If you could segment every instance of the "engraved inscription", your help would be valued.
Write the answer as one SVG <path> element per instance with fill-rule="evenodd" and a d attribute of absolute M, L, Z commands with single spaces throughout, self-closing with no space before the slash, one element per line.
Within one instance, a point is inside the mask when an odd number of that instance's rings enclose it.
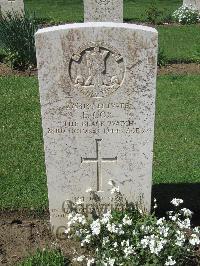
<path fill-rule="evenodd" d="M 70 61 L 69 68 L 69 72 L 71 80 L 75 88 L 84 95 L 90 98 L 101 98 L 106 97 L 110 95 L 116 91 L 122 84 L 124 78 L 125 70 L 124 61 L 122 56 L 113 48 L 105 44 L 99 43 L 90 43 L 88 48 L 83 49 L 83 50 L 73 54 Z"/>
<path fill-rule="evenodd" d="M 98 192 L 102 191 L 102 172 L 101 174 L 102 163 L 115 162 L 117 162 L 117 156 L 113 158 L 102 158 L 101 155 L 101 145 L 102 139 L 96 139 L 96 157 L 94 158 L 81 158 L 81 163 L 96 163 L 97 165 L 97 190 Z"/>
<path fill-rule="evenodd" d="M 106 5 L 110 3 L 110 0 L 96 0 L 97 4 L 104 5 Z"/>

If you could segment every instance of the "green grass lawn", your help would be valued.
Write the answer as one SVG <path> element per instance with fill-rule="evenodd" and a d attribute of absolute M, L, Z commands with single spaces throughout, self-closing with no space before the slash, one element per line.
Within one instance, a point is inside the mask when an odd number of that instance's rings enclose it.
<path fill-rule="evenodd" d="M 157 26 L 159 34 L 159 46 L 163 51 L 166 56 L 168 62 L 200 62 L 200 25 L 189 25 L 185 26 L 179 25 L 172 26 Z M 34 12 L 40 16 L 46 17 L 50 18 L 50 21 L 71 22 L 77 22 L 83 21 L 83 1 L 79 0 L 61 0 L 57 1 L 53 0 L 25 0 L 25 5 L 27 10 Z M 124 16 L 126 20 L 137 21 L 145 21 L 145 13 L 148 8 L 151 4 L 153 0 L 124 0 Z M 182 1 L 178 0 L 157 0 L 157 8 L 165 9 L 166 15 L 169 11 L 172 15 L 172 13 L 177 7 L 181 6 Z M 3 53 L 0 48 L 0 58 Z"/>
<path fill-rule="evenodd" d="M 171 27 L 167 26 L 158 26 L 159 38 L 159 45 L 163 50 L 166 55 L 168 60 L 172 62 L 189 62 L 193 60 L 194 61 L 196 60 L 200 62 L 200 25 L 181 25 L 179 26 L 175 26 Z"/>
<path fill-rule="evenodd" d="M 0 133 L 1 131 L 0 144 L 1 149 L 0 158 L 0 193 L 1 197 L 0 202 L 0 206 L 3 207 L 35 207 L 41 208 L 47 205 L 47 198 L 46 179 L 44 165 L 44 158 L 42 142 L 42 137 L 40 115 L 38 91 L 38 84 L 36 78 L 19 78 L 12 77 L 8 78 L 0 78 L 1 95 L 0 102 L 0 119 L 1 123 Z"/>
<path fill-rule="evenodd" d="M 158 26 L 157 28 L 159 32 L 159 43 L 161 48 L 164 52 L 169 62 L 184 62 L 195 61 L 200 60 L 200 25 L 191 25 L 187 26 Z M 39 0 L 25 0 L 26 9 L 44 17 L 48 17 L 55 21 L 66 22 L 78 22 L 83 21 L 83 1 L 79 0 L 47 0 L 43 1 Z M 146 11 L 151 5 L 153 0 L 124 0 L 124 16 L 125 20 L 138 21 L 146 21 Z M 156 5 L 160 10 L 165 10 L 164 14 L 172 14 L 174 10 L 181 6 L 183 0 L 156 0 Z"/>
<path fill-rule="evenodd" d="M 200 99 L 200 92 L 199 88 L 200 80 L 200 76 L 163 76 L 158 79 L 158 85 L 156 113 L 155 151 L 154 176 L 154 183 L 191 183 L 200 182 L 200 138 L 199 140 L 200 130 L 199 126 L 200 122 L 199 112 L 200 114 L 200 107 L 199 103 Z"/>
<path fill-rule="evenodd" d="M 50 17 L 58 21 L 72 21 L 76 22 L 79 21 L 83 21 L 83 13 L 84 15 L 83 6 L 83 0 L 42 0 L 44 1 L 38 0 L 25 0 L 25 8 L 30 11 L 35 11 L 39 14 L 45 17 Z M 124 18 L 128 20 L 144 20 L 145 15 L 145 11 L 151 6 L 153 0 L 124 0 Z M 156 0 L 156 6 L 160 9 L 164 9 L 168 12 L 173 12 L 174 10 L 182 5 L 182 0 Z"/>
<path fill-rule="evenodd" d="M 0 105 L 0 135 L 1 133 L 0 144 L 1 149 L 0 158 L 0 208 L 7 208 L 12 209 L 32 207 L 39 210 L 47 206 L 47 191 L 45 171 L 41 123 L 38 89 L 38 84 L 36 78 L 20 77 L 0 77 L 0 86 L 1 90 Z M 154 175 L 154 183 L 192 183 L 199 182 L 200 178 L 200 173 L 199 169 L 200 161 L 199 129 L 200 95 L 199 87 L 200 81 L 200 76 L 163 76 L 158 78 L 157 108 L 156 123 L 155 152 Z"/>

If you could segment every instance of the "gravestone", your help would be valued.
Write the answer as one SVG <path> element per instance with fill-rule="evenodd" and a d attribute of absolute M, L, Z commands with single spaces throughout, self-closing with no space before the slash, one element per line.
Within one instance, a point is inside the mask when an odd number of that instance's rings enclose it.
<path fill-rule="evenodd" d="M 198 10 L 200 13 L 200 0 L 183 0 L 183 5 L 184 5 L 194 10 Z"/>
<path fill-rule="evenodd" d="M 85 12 L 84 21 L 87 22 L 123 22 L 123 0 L 85 0 L 84 3 L 84 14 Z"/>
<path fill-rule="evenodd" d="M 157 62 L 157 46 L 158 38 L 156 29 L 148 27 L 128 24 L 108 22 L 90 22 L 82 24 L 72 24 L 42 29 L 36 33 L 36 41 L 40 95 L 45 153 L 45 158 L 48 186 L 50 217 L 53 232 L 59 235 L 66 229 L 66 218 L 69 211 L 67 203 L 81 199 L 83 211 L 87 214 L 91 212 L 91 202 L 90 195 L 86 192 L 90 187 L 100 198 L 102 203 L 99 212 L 103 212 L 113 207 L 111 198 L 109 180 L 113 181 L 120 190 L 124 198 L 129 202 L 140 203 L 143 209 L 149 212 L 151 203 L 152 169 L 155 107 Z"/>
<path fill-rule="evenodd" d="M 0 0 L 0 14 L 3 15 L 7 15 L 5 14 L 13 12 L 21 15 L 22 13 L 23 15 L 24 9 L 24 4 L 23 0 L 15 0 L 11 1 L 7 0 Z"/>

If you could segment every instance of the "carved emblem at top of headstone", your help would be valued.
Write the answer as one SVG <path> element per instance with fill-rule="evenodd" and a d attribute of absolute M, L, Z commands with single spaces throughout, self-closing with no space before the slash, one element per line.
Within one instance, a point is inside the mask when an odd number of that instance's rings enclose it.
<path fill-rule="evenodd" d="M 124 78 L 124 74 L 125 70 L 123 57 L 118 53 L 115 48 L 102 44 L 95 43 L 81 49 L 77 53 L 73 54 L 71 58 L 69 67 L 70 77 L 73 84 L 76 89 L 86 96 L 90 98 L 102 98 L 110 95 L 116 91 L 120 87 L 122 83 Z"/>

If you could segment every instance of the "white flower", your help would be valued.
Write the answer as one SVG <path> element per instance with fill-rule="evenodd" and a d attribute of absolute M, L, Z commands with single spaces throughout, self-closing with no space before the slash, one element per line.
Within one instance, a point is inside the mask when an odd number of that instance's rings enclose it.
<path fill-rule="evenodd" d="M 126 244 L 126 241 L 124 239 L 121 243 L 121 245 L 123 248 Z"/>
<path fill-rule="evenodd" d="M 125 257 L 127 257 L 132 254 L 134 254 L 135 251 L 132 245 L 130 246 L 129 246 L 124 249 Z"/>
<path fill-rule="evenodd" d="M 108 185 L 112 186 L 116 186 L 115 185 L 114 181 L 110 179 L 108 183 Z"/>
<path fill-rule="evenodd" d="M 95 263 L 95 259 L 93 257 L 92 259 L 88 259 L 87 262 L 87 266 L 90 266 Z"/>
<path fill-rule="evenodd" d="M 143 215 L 143 211 L 140 209 L 138 209 L 139 213 L 142 215 Z"/>
<path fill-rule="evenodd" d="M 173 205 L 177 207 L 184 202 L 182 201 L 184 200 L 175 198 L 171 201 L 172 205 Z"/>
<path fill-rule="evenodd" d="M 192 234 L 190 240 L 189 238 L 189 243 L 194 246 L 197 245 L 199 245 L 200 243 L 200 239 L 196 234 Z"/>
<path fill-rule="evenodd" d="M 112 223 L 113 224 L 108 223 L 106 227 L 107 227 L 108 231 L 112 233 L 117 233 L 116 225 Z"/>
<path fill-rule="evenodd" d="M 189 218 L 186 218 L 186 219 L 182 221 L 183 220 L 178 219 L 177 221 L 177 225 L 182 229 L 189 229 L 191 226 L 190 222 L 191 223 Z"/>
<path fill-rule="evenodd" d="M 86 223 L 86 219 L 84 215 L 80 214 L 75 214 L 73 213 L 72 215 L 72 213 L 68 215 L 68 222 L 67 224 L 69 228 L 72 224 L 73 225 L 77 223 L 81 223 L 79 224 L 85 225 Z"/>
<path fill-rule="evenodd" d="M 164 216 L 163 218 L 161 218 L 158 220 L 157 220 L 156 224 L 159 225 L 163 225 L 163 224 L 165 220 Z"/>
<path fill-rule="evenodd" d="M 156 202 L 153 207 L 154 210 L 158 208 L 158 206 Z"/>
<path fill-rule="evenodd" d="M 162 235 L 166 238 L 168 236 L 169 232 L 169 227 L 162 226 L 158 228 L 159 230 L 160 235 Z"/>
<path fill-rule="evenodd" d="M 126 215 L 125 215 L 122 221 L 124 225 L 132 225 L 132 220 Z"/>
<path fill-rule="evenodd" d="M 184 216 L 187 217 L 191 217 L 193 213 L 193 212 L 186 208 L 184 208 L 180 210 L 181 214 L 182 212 Z"/>
<path fill-rule="evenodd" d="M 114 266 L 115 260 L 116 259 L 113 259 L 109 258 L 108 261 L 108 265 L 110 266 Z"/>
<path fill-rule="evenodd" d="M 103 214 L 103 216 L 101 220 L 102 225 L 103 224 L 107 224 L 112 217 L 111 212 L 111 211 L 106 212 L 108 213 Z"/>
<path fill-rule="evenodd" d="M 146 248 L 147 247 L 149 242 L 146 236 L 145 235 L 144 239 L 141 240 L 141 244 L 143 248 Z"/>
<path fill-rule="evenodd" d="M 93 222 L 90 226 L 92 231 L 93 236 L 94 235 L 99 235 L 100 234 L 101 226 L 99 219 L 98 219 L 94 221 Z"/>
<path fill-rule="evenodd" d="M 156 209 L 158 207 L 156 198 L 154 198 L 154 204 L 153 208 Z"/>
<path fill-rule="evenodd" d="M 180 246 L 180 247 L 183 246 L 184 242 L 185 244 L 185 236 L 182 232 L 178 230 L 176 234 L 176 240 L 175 245 Z"/>
<path fill-rule="evenodd" d="M 104 245 L 102 246 L 105 246 L 107 242 L 108 244 L 109 240 L 109 237 L 104 237 L 103 240 L 102 244 Z"/>
<path fill-rule="evenodd" d="M 153 234 L 154 235 L 149 236 L 145 236 L 141 241 L 141 244 L 143 248 L 145 248 L 149 247 L 150 251 L 152 254 L 156 254 L 158 257 L 159 252 L 164 248 L 164 246 L 167 242 L 167 240 L 158 238 L 158 237 Z"/>
<path fill-rule="evenodd" d="M 123 235 L 125 232 L 121 229 L 119 229 L 118 233 L 120 234 L 118 235 Z"/>
<path fill-rule="evenodd" d="M 120 192 L 119 187 L 120 186 L 116 187 L 113 187 L 110 192 L 112 193 L 110 194 L 119 193 Z"/>
<path fill-rule="evenodd" d="M 76 201 L 76 205 L 80 205 L 84 203 L 82 200 L 83 199 L 79 199 Z"/>
<path fill-rule="evenodd" d="M 200 234 L 200 227 L 196 227 L 193 229 L 193 233 L 194 232 L 198 234 Z"/>
<path fill-rule="evenodd" d="M 87 193 L 89 193 L 93 191 L 91 187 L 87 189 L 86 192 Z"/>
<path fill-rule="evenodd" d="M 113 244 L 113 245 L 115 249 L 118 245 L 117 242 L 116 242 Z"/>
<path fill-rule="evenodd" d="M 81 262 L 86 258 L 84 257 L 86 256 L 82 255 L 78 257 L 73 259 L 74 261 Z"/>
<path fill-rule="evenodd" d="M 168 256 L 168 258 L 165 264 L 166 266 L 175 265 L 176 263 L 176 261 L 174 260 L 172 260 L 172 256 Z"/>
<path fill-rule="evenodd" d="M 88 243 L 89 244 L 91 240 L 91 235 L 90 234 L 86 236 L 85 239 L 82 240 L 81 245 L 82 246 L 86 243 Z"/>
<path fill-rule="evenodd" d="M 150 233 L 152 230 L 150 226 L 145 226 L 143 225 L 140 227 L 141 231 L 142 231 L 146 234 Z"/>

